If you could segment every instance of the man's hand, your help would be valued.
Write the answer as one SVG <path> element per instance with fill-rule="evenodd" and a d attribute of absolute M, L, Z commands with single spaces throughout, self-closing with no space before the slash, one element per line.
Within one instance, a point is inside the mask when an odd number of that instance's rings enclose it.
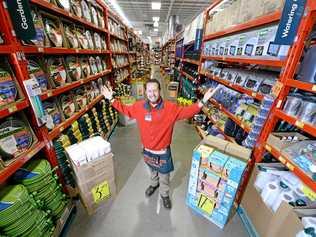
<path fill-rule="evenodd" d="M 203 101 L 198 104 L 200 105 L 198 106 L 203 107 L 203 104 L 206 104 L 209 100 L 210 98 L 214 96 L 217 91 L 221 88 L 222 88 L 222 85 L 218 85 L 215 89 L 211 88 L 208 89 L 206 93 L 205 92 L 203 99 L 201 100 Z"/>
<path fill-rule="evenodd" d="M 109 100 L 113 99 L 113 92 L 111 88 L 110 87 L 108 88 L 107 86 L 103 86 L 101 90 L 101 92 L 104 97 Z"/>

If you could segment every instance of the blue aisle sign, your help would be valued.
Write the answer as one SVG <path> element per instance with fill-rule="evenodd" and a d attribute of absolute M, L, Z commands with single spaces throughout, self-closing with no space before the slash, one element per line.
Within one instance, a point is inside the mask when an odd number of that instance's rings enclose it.
<path fill-rule="evenodd" d="M 283 10 L 282 15 L 277 32 L 274 43 L 276 44 L 283 45 L 291 45 L 293 42 L 295 38 L 301 19 L 304 13 L 305 6 L 306 0 L 286 0 Z"/>

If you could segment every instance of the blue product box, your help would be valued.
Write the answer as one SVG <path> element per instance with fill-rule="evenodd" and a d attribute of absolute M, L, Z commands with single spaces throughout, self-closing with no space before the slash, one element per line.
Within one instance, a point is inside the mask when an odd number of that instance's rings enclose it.
<path fill-rule="evenodd" d="M 245 168 L 247 164 L 244 162 L 232 157 L 230 157 L 230 158 L 226 163 L 223 170 L 222 174 L 222 178 L 229 180 L 232 182 L 236 182 L 238 186 L 238 184 L 240 180 Z"/>
<path fill-rule="evenodd" d="M 218 151 L 214 151 L 208 158 L 208 167 L 216 173 L 220 175 L 221 175 L 223 169 L 228 159 L 228 156 Z"/>

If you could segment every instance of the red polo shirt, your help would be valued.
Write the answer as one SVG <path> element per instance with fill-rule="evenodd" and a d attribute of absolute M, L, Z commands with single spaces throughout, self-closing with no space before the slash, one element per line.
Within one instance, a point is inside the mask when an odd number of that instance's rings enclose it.
<path fill-rule="evenodd" d="M 141 141 L 144 147 L 153 150 L 161 150 L 167 148 L 171 143 L 174 124 L 178 120 L 191 118 L 193 115 L 197 114 L 200 110 L 198 103 L 185 107 L 179 106 L 169 101 L 162 101 L 154 108 L 152 108 L 149 103 L 143 100 L 137 102 L 130 106 L 122 104 L 119 100 L 115 100 L 112 104 L 115 109 L 131 118 L 136 119 L 140 132 Z"/>

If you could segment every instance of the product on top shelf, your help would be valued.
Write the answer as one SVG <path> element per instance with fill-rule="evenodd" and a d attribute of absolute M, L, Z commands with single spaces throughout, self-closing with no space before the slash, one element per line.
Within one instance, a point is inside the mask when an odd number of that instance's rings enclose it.
<path fill-rule="evenodd" d="M 89 5 L 87 1 L 86 0 L 82 0 L 81 3 L 81 5 L 83 17 L 84 18 L 88 21 L 91 22 L 91 17 Z"/>
<path fill-rule="evenodd" d="M 81 0 L 70 0 L 71 4 L 71 9 L 72 13 L 78 17 L 82 18 L 80 17 L 82 17 L 82 13 L 81 4 L 80 5 Z"/>
<path fill-rule="evenodd" d="M 79 60 L 79 58 L 74 56 L 67 56 L 65 60 L 67 67 L 68 74 L 72 79 L 74 81 L 80 80 L 82 75 L 82 72 Z"/>
<path fill-rule="evenodd" d="M 34 61 L 32 57 L 32 59 L 28 60 L 28 72 L 30 76 L 30 78 L 35 78 L 40 86 L 42 92 L 45 92 L 48 88 L 48 81 L 45 73 L 42 67 L 43 67 L 42 62 L 39 60 L 34 59 Z"/>
<path fill-rule="evenodd" d="M 97 14 L 96 6 L 93 6 L 93 4 L 90 4 L 91 14 L 91 19 L 93 24 L 98 25 L 98 12 Z"/>
<path fill-rule="evenodd" d="M 63 45 L 63 37 L 62 33 L 58 19 L 46 18 L 43 19 L 44 23 L 46 36 L 50 43 L 48 43 L 54 47 L 62 47 Z"/>
<path fill-rule="evenodd" d="M 59 57 L 49 57 L 47 60 L 47 68 L 50 80 L 53 85 L 53 87 L 56 87 L 61 86 L 65 84 L 67 80 L 67 75 L 66 70 L 64 64 L 63 58 Z"/>
<path fill-rule="evenodd" d="M 69 0 L 55 0 L 57 5 L 62 8 L 66 10 L 66 11 L 70 11 L 71 5 Z"/>
<path fill-rule="evenodd" d="M 36 139 L 31 128 L 23 114 L 22 113 L 17 116 L 13 116 L 7 117 L 1 120 L 0 125 L 0 155 L 2 160 L 7 161 L 17 157 L 21 154 L 29 149 L 32 145 Z"/>

